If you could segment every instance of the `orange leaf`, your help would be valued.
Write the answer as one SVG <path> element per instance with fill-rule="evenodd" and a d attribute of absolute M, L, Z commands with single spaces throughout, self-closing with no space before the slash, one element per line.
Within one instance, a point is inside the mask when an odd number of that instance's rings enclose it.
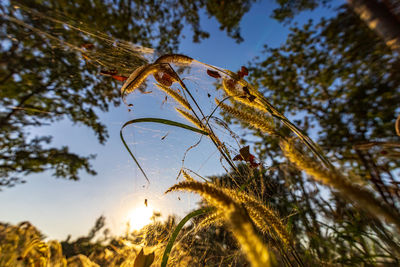
<path fill-rule="evenodd" d="M 116 80 L 123 82 L 127 80 L 128 78 L 129 77 L 114 75 L 112 75 L 112 79 L 113 78 Z"/>

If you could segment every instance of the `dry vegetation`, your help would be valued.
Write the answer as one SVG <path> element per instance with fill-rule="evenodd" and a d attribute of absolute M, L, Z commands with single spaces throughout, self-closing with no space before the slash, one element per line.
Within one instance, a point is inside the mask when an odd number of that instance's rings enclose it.
<path fill-rule="evenodd" d="M 367 186 L 356 182 L 364 179 L 336 168 L 317 145 L 271 105 L 257 90 L 244 79 L 248 71 L 244 68 L 236 73 L 210 66 L 183 55 L 167 55 L 159 58 L 154 63 L 138 68 L 127 80 L 121 90 L 123 96 L 136 90 L 152 74 L 156 80 L 158 88 L 177 102 L 177 111 L 193 126 L 171 121 L 159 119 L 153 121 L 199 133 L 209 138 L 231 169 L 226 176 L 199 182 L 186 171 L 180 171 L 185 180 L 170 187 L 166 193 L 177 191 L 185 191 L 197 193 L 204 199 L 203 208 L 190 214 L 178 226 L 172 216 L 165 222 L 156 221 L 138 232 L 128 233 L 125 237 L 104 239 L 96 242 L 90 238 L 83 241 L 65 241 L 61 244 L 55 241 L 45 242 L 39 232 L 27 222 L 17 226 L 1 225 L 0 266 L 26 265 L 31 266 L 146 266 L 152 264 L 156 266 L 245 266 L 249 264 L 253 266 L 313 266 L 372 264 L 396 265 L 399 253 L 398 234 L 400 227 L 400 217 L 396 208 L 386 204 Z M 265 198 L 268 179 L 263 162 L 257 162 L 247 148 L 239 146 L 235 152 L 217 135 L 212 122 L 212 114 L 206 116 L 199 103 L 187 87 L 174 67 L 189 68 L 193 64 L 201 65 L 206 73 L 217 81 L 220 98 L 216 100 L 215 112 L 222 111 L 227 115 L 274 138 L 281 146 L 283 153 L 292 164 L 285 170 L 295 172 L 294 166 L 308 175 L 310 183 L 317 182 L 332 189 L 331 194 L 344 202 L 343 213 L 352 212 L 361 216 L 359 222 L 342 221 L 344 217 L 338 214 L 324 215 L 325 218 L 312 218 L 309 225 L 302 225 L 306 230 L 302 231 L 290 224 L 288 216 L 283 217 L 272 205 L 273 200 Z M 366 228 L 348 230 L 334 227 L 351 222 L 356 229 L 363 221 Z M 152 118 L 142 118 L 123 125 L 146 121 L 151 123 Z M 285 181 L 285 190 L 290 191 L 291 181 Z M 312 243 L 323 244 L 321 253 Z M 75 250 L 63 253 L 62 248 L 71 248 L 75 245 Z M 189 219 L 193 219 L 193 225 L 184 226 Z M 289 212 L 301 212 L 294 207 Z M 239 159 L 246 164 L 235 164 Z M 131 154 L 136 163 L 140 166 L 135 157 Z M 309 209 L 315 209 L 310 203 Z M 280 201 L 278 195 L 275 200 Z"/>

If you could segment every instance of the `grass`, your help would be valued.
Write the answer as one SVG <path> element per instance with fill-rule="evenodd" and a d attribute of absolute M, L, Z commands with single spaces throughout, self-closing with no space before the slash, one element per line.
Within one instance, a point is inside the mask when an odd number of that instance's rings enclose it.
<path fill-rule="evenodd" d="M 171 186 L 166 192 L 183 191 L 199 194 L 203 199 L 201 208 L 190 213 L 177 224 L 168 222 L 151 225 L 137 233 L 99 245 L 97 252 L 92 248 L 89 253 L 65 257 L 58 242 L 44 242 L 38 231 L 28 224 L 22 224 L 18 226 L 2 225 L 1 235 L 8 237 L 0 243 L 0 266 L 12 266 L 21 261 L 25 264 L 35 266 L 46 266 L 56 262 L 60 266 L 79 265 L 88 266 L 93 263 L 106 263 L 110 266 L 146 266 L 154 265 L 169 266 L 205 265 L 211 261 L 213 266 L 221 265 L 282 266 L 345 265 L 364 264 L 368 265 L 397 264 L 400 248 L 398 240 L 400 217 L 396 208 L 386 204 L 369 187 L 351 182 L 362 178 L 339 171 L 326 157 L 321 148 L 276 109 L 244 79 L 243 73 L 235 73 L 202 63 L 184 55 L 164 55 L 149 65 L 144 65 L 133 72 L 121 89 L 122 97 L 135 92 L 152 74 L 157 81 L 156 87 L 174 100 L 177 106 L 176 111 L 193 126 L 161 118 L 139 118 L 127 122 L 122 126 L 120 134 L 123 144 L 145 177 L 149 181 L 148 177 L 124 140 L 123 130 L 126 126 L 138 123 L 157 123 L 180 128 L 208 137 L 219 152 L 223 161 L 230 166 L 225 176 L 200 182 L 182 170 L 183 181 Z M 257 163 L 254 156 L 240 144 L 235 148 L 221 137 L 211 121 L 218 121 L 213 114 L 222 111 L 245 125 L 257 129 L 282 147 L 282 154 L 292 165 L 279 169 L 278 185 L 271 184 L 273 179 L 266 175 L 263 162 Z M 211 114 L 207 115 L 197 98 L 184 82 L 176 68 L 190 68 L 195 64 L 214 79 L 221 93 Z M 324 207 L 317 206 L 325 199 L 314 201 L 316 197 L 307 191 L 307 185 L 315 186 L 316 190 L 322 186 L 331 189 L 337 205 L 342 203 L 340 213 L 325 200 Z M 298 171 L 303 171 L 311 181 L 307 183 L 302 180 L 290 181 L 291 173 L 295 178 Z M 147 252 L 132 245 L 126 245 L 126 241 L 146 248 Z M 327 211 L 327 206 L 331 211 L 323 215 L 317 215 L 317 210 Z M 284 208 L 284 215 L 272 206 Z M 222 230 L 225 234 L 221 241 L 218 235 Z M 238 158 L 244 163 L 237 165 Z M 224 101 L 229 99 L 231 106 Z M 294 221 L 293 216 L 302 222 Z M 194 223 L 187 226 L 189 220 Z"/>
<path fill-rule="evenodd" d="M 237 120 L 279 140 L 284 154 L 299 170 L 304 171 L 317 181 L 331 188 L 345 200 L 355 205 L 377 219 L 385 219 L 399 229 L 400 222 L 397 210 L 387 205 L 375 197 L 374 193 L 367 188 L 352 184 L 349 179 L 339 172 L 327 158 L 319 147 L 307 136 L 284 116 L 277 111 L 263 96 L 244 80 L 243 76 L 202 63 L 182 55 L 168 55 L 143 68 L 137 77 L 131 77 L 132 82 L 123 87 L 123 94 L 127 91 L 132 92 L 141 85 L 148 75 L 159 72 L 166 73 L 173 79 L 189 97 L 186 99 L 184 94 L 180 95 L 171 89 L 162 88 L 170 95 L 184 108 L 189 111 L 177 109 L 180 114 L 199 129 L 206 132 L 223 157 L 233 170 L 238 171 L 225 144 L 215 134 L 212 127 L 197 101 L 179 76 L 173 68 L 172 63 L 187 67 L 195 62 L 204 66 L 212 77 L 222 81 L 222 87 L 225 93 L 234 105 L 230 106 L 216 99 L 217 107 Z M 228 191 L 224 188 L 218 188 L 209 183 L 199 183 L 195 181 L 188 181 L 171 187 L 169 191 L 178 190 L 185 190 L 197 192 L 204 197 L 207 203 L 215 208 L 215 212 L 206 218 L 206 226 L 221 219 L 228 225 L 242 247 L 252 265 L 257 266 L 267 262 L 259 263 L 254 259 L 261 259 L 261 253 L 257 256 L 252 253 L 255 247 L 261 247 L 263 242 L 256 237 L 254 226 L 263 232 L 267 232 L 270 236 L 274 236 L 272 244 L 280 244 L 279 251 L 286 264 L 296 263 L 302 265 L 301 259 L 293 248 L 292 241 L 284 226 L 283 220 L 266 206 L 255 198 L 245 193 L 240 193 L 240 188 Z M 251 241 L 247 240 L 245 235 L 241 234 L 239 229 L 243 230 L 232 221 L 231 213 L 243 217 L 239 224 L 243 224 L 256 244 L 251 245 Z M 276 126 L 272 118 L 291 131 L 285 134 Z M 303 144 L 304 148 L 299 147 L 296 143 Z M 293 258 L 287 257 L 293 251 Z M 265 253 L 269 255 L 268 249 L 264 248 Z M 310 151 L 315 157 L 307 155 Z M 241 109 L 236 107 L 245 106 Z M 270 230 L 274 229 L 273 235 Z"/>

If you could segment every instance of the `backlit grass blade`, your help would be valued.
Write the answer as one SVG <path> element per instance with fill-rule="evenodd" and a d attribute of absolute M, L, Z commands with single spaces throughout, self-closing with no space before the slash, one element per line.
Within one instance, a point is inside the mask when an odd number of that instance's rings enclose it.
<path fill-rule="evenodd" d="M 203 208 L 194 211 L 185 216 L 179 223 L 172 234 L 164 251 L 163 258 L 162 257 L 161 267 L 166 267 L 167 265 L 168 259 L 174 243 L 179 233 L 183 227 L 186 223 L 188 221 L 192 218 L 202 214 L 204 214 L 212 210 L 214 208 Z"/>
<path fill-rule="evenodd" d="M 140 118 L 138 119 L 134 119 L 127 122 L 121 127 L 120 133 L 120 137 L 125 147 L 136 164 L 146 179 L 148 183 L 150 182 L 146 174 L 133 154 L 126 143 L 122 132 L 125 127 L 132 124 L 137 123 L 147 122 L 164 124 L 167 125 L 182 128 L 188 130 L 205 135 L 208 135 L 208 133 L 204 131 L 194 127 L 181 123 L 170 120 L 158 118 Z"/>

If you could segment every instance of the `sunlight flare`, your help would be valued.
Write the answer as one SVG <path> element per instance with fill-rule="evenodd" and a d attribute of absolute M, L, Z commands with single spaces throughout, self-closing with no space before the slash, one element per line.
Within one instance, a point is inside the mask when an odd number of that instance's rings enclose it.
<path fill-rule="evenodd" d="M 128 215 L 128 220 L 129 226 L 131 230 L 139 230 L 145 226 L 151 223 L 151 219 L 153 215 L 154 209 L 150 205 L 146 207 L 146 206 L 142 205 L 144 206 L 139 206 L 131 210 L 129 214 Z"/>

